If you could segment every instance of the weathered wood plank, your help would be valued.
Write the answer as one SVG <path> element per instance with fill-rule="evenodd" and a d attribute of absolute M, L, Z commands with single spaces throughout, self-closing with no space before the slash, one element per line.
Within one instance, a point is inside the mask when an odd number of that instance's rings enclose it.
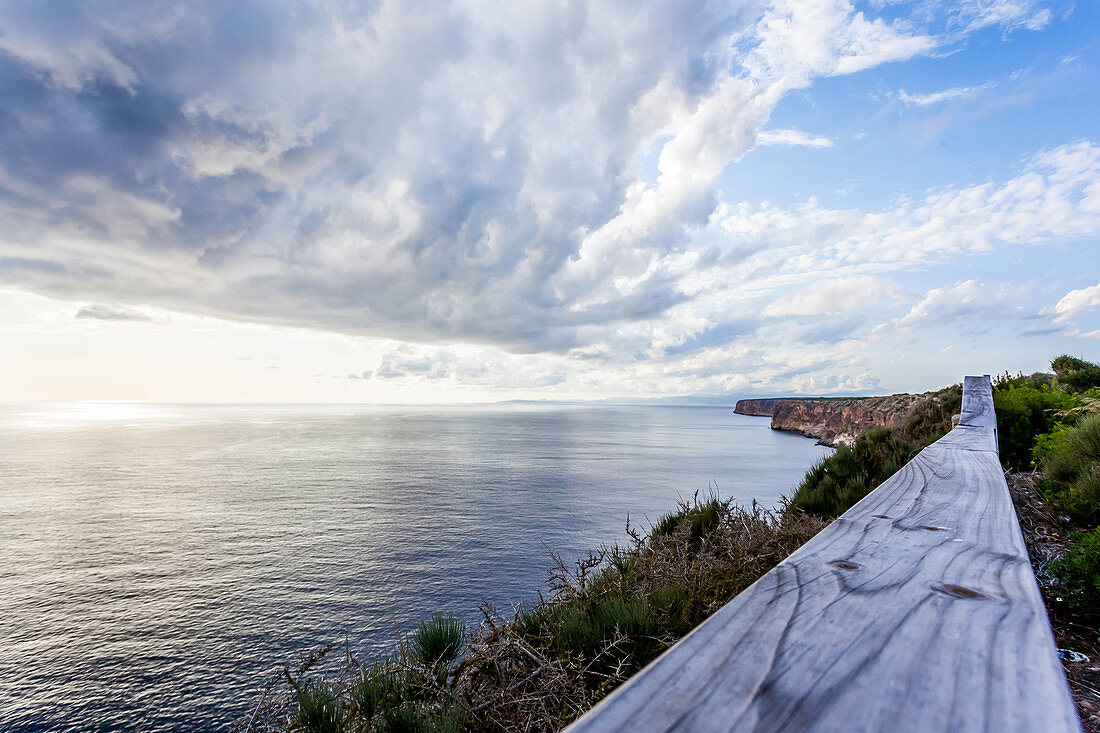
<path fill-rule="evenodd" d="M 576 733 L 614 730 L 799 731 L 1076 731 L 1080 728 L 996 453 L 995 422 L 989 378 L 966 378 L 961 426 L 914 458 L 909 464 L 569 728 Z"/>

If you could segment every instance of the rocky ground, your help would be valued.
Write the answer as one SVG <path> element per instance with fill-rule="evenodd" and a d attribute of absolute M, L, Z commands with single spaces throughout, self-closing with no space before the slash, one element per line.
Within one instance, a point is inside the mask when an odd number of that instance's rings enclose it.
<path fill-rule="evenodd" d="M 1075 529 L 1067 517 L 1059 515 L 1035 490 L 1035 481 L 1041 474 L 1034 473 L 1010 473 L 1006 475 L 1035 574 L 1047 607 L 1055 637 L 1083 726 L 1086 733 L 1100 733 L 1100 630 L 1076 624 L 1059 598 L 1059 586 L 1048 570 L 1049 564 L 1063 553 L 1069 542 L 1069 535 Z"/>

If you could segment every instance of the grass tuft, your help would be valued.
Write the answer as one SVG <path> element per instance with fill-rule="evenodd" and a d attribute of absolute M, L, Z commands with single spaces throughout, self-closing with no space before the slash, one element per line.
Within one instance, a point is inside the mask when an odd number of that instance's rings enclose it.
<path fill-rule="evenodd" d="M 448 665 L 456 660 L 462 649 L 465 633 L 465 624 L 451 615 L 435 615 L 429 619 L 421 621 L 409 639 L 409 649 L 413 659 L 428 669 L 437 671 L 444 670 Z"/>
<path fill-rule="evenodd" d="M 298 709 L 294 717 L 295 722 L 300 730 L 306 733 L 339 733 L 343 718 L 338 696 L 324 681 L 306 680 L 297 690 Z"/>

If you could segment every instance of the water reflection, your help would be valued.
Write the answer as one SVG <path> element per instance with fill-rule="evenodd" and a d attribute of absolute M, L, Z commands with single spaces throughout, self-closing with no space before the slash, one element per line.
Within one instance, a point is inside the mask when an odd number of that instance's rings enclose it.
<path fill-rule="evenodd" d="M 345 636 L 360 650 L 387 648 L 395 626 L 444 608 L 473 618 L 482 599 L 505 607 L 530 596 L 545 580 L 548 547 L 575 557 L 591 546 L 622 538 L 624 517 L 643 523 L 672 507 L 677 496 L 718 483 L 724 494 L 775 502 L 824 451 L 807 440 L 766 430 L 766 421 L 732 415 L 728 408 L 671 408 L 530 406 L 421 408 L 165 406 L 102 402 L 96 406 L 0 410 L 0 639 L 0 730 L 209 729 L 223 724 L 245 709 L 270 667 L 322 641 Z"/>

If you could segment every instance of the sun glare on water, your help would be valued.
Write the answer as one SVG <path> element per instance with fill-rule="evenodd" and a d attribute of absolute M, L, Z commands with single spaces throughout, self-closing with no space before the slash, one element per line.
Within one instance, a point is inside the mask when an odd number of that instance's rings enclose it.
<path fill-rule="evenodd" d="M 25 427 L 52 427 L 79 426 L 97 422 L 130 422 L 166 417 L 169 413 L 164 406 L 138 402 L 118 401 L 81 401 L 75 402 L 45 404 L 39 405 L 25 416 Z"/>

